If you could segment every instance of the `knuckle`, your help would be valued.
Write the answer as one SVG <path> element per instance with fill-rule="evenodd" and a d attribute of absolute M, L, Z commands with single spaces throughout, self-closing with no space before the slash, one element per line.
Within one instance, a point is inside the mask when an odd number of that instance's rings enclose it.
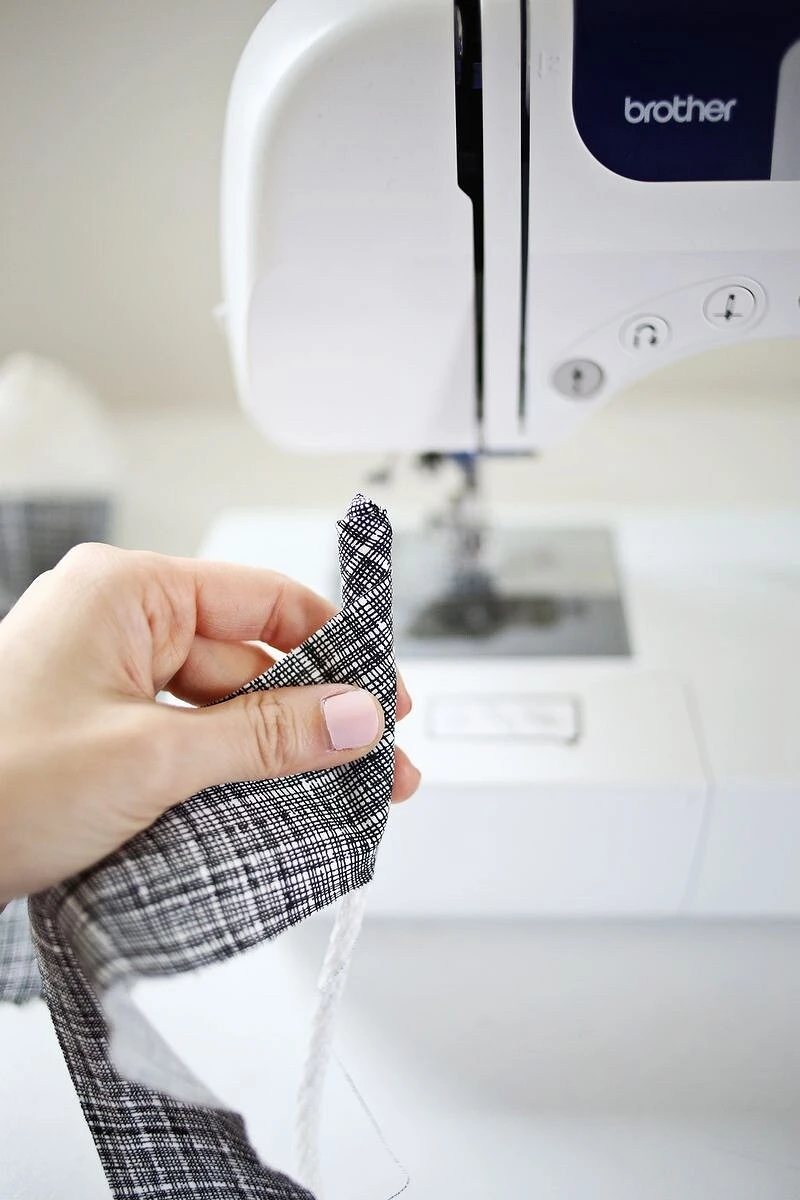
<path fill-rule="evenodd" d="M 106 544 L 88 542 L 77 544 L 67 551 L 58 565 L 63 570 L 74 571 L 80 574 L 93 573 L 106 570 L 119 556 L 119 552 Z"/>
<path fill-rule="evenodd" d="M 266 776 L 278 776 L 289 773 L 297 757 L 300 740 L 294 713 L 290 705 L 282 703 L 276 693 L 263 692 L 249 694 L 245 699 L 249 720 L 249 727 L 253 736 L 257 763 L 260 773 Z"/>

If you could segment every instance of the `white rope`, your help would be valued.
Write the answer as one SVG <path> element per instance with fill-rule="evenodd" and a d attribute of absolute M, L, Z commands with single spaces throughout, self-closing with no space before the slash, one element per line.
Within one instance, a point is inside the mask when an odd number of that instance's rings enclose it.
<path fill-rule="evenodd" d="M 309 1045 L 298 1090 L 295 1134 L 299 1181 L 321 1200 L 319 1152 L 322 1105 L 326 1075 L 331 1056 L 337 1007 L 344 987 L 353 951 L 361 929 L 367 901 L 368 885 L 347 894 L 339 903 L 317 986 L 317 1001 L 312 1021 Z"/>

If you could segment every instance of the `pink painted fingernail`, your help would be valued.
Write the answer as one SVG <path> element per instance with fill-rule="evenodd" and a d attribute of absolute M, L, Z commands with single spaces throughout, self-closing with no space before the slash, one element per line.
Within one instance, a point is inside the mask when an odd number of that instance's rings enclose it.
<path fill-rule="evenodd" d="M 334 695 L 322 701 L 322 710 L 333 750 L 345 750 L 361 748 L 370 744 L 377 738 L 381 727 L 381 718 L 378 704 L 367 692 L 356 690 Z"/>

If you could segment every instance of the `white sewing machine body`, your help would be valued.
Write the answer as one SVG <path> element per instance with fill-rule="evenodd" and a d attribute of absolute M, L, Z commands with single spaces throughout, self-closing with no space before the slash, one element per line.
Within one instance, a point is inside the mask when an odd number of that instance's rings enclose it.
<path fill-rule="evenodd" d="M 277 0 L 260 24 L 240 61 L 229 102 L 223 170 L 222 213 L 224 316 L 242 401 L 265 435 L 299 451 L 526 452 L 548 448 L 626 384 L 664 364 L 737 339 L 800 336 L 800 11 L 792 0 L 717 5 L 662 0 L 645 6 L 626 0 L 456 0 L 444 0 Z"/>
<path fill-rule="evenodd" d="M 437 0 L 278 0 L 257 29 L 238 68 L 229 106 L 223 186 L 224 314 L 242 401 L 263 433 L 291 450 L 525 454 L 553 446 L 626 384 L 662 365 L 716 346 L 754 338 L 800 337 L 800 9 L 778 0 L 757 11 L 738 1 L 717 16 L 684 1 L 642 6 L 627 0 L 457 0 Z M 562 653 L 557 638 L 544 651 L 464 641 L 460 652 L 441 653 L 433 640 L 401 644 L 401 663 L 417 702 L 403 740 L 426 774 L 422 802 L 392 820 L 373 903 L 392 915 L 800 915 L 800 703 L 794 678 L 800 639 L 800 518 L 791 512 L 727 514 L 687 513 L 675 495 L 676 513 L 491 513 L 489 541 L 513 527 L 549 604 L 572 567 L 559 561 L 574 534 L 542 546 L 542 521 L 568 530 L 606 528 L 618 559 L 568 598 L 578 614 L 616 603 L 616 633 Z M 330 519 L 232 514 L 213 529 L 203 553 L 270 563 L 330 592 L 333 567 L 309 579 L 314 560 L 327 561 Z M 481 566 L 503 592 L 514 558 L 489 546 Z M 402 584 L 426 590 L 424 569 Z"/>

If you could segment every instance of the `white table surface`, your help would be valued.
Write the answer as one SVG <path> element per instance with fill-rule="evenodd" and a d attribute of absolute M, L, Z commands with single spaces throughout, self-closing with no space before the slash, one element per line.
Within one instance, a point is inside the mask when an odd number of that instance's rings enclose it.
<path fill-rule="evenodd" d="M 387 1150 L 337 1067 L 332 1072 L 326 1114 L 327 1200 L 386 1200 L 405 1180 L 393 1154 L 409 1174 L 408 1200 L 587 1200 L 797 1200 L 800 1195 L 800 925 L 507 923 L 372 921 L 365 930 L 354 961 L 337 1039 L 340 1055 L 388 1144 Z M 289 1167 L 293 1076 L 306 1031 L 311 988 L 322 955 L 326 927 L 313 921 L 279 943 L 192 978 L 146 986 L 141 1005 L 218 1094 L 245 1111 L 258 1150 L 274 1162 Z M 0 1195 L 3 1200 L 107 1200 L 108 1193 L 42 1005 L 0 1009 Z"/>

